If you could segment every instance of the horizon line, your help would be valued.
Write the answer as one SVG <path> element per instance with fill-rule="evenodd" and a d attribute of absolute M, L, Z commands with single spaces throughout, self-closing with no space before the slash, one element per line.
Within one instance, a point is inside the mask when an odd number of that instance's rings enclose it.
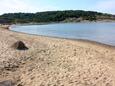
<path fill-rule="evenodd" d="M 78 10 L 72 9 L 74 10 L 50 10 L 44 11 L 40 11 L 36 12 L 38 11 L 34 12 L 14 12 L 4 13 L 0 14 L 0 16 L 5 14 L 9 14 L 22 13 L 33 13 L 33 14 L 45 12 L 52 12 L 55 11 L 53 12 L 60 11 L 84 11 L 89 12 L 87 11 L 91 12 L 89 11 L 94 12 L 106 14 L 115 15 L 114 13 L 110 13 L 98 11 L 92 10 Z"/>

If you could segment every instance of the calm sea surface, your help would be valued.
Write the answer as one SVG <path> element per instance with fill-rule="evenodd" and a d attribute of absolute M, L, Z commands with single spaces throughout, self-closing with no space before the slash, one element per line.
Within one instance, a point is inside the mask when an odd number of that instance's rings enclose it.
<path fill-rule="evenodd" d="M 115 22 L 109 22 L 103 23 L 97 22 L 99 23 L 63 23 L 55 24 L 39 25 L 15 25 L 11 27 L 11 30 L 21 32 L 32 34 L 47 36 L 58 37 L 64 38 L 77 39 L 83 39 L 95 41 L 100 42 L 105 44 L 114 45 L 115 47 Z"/>

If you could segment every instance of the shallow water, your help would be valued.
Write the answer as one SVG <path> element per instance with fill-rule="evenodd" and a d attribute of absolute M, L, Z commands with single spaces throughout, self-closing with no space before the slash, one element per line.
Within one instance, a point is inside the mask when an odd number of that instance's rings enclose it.
<path fill-rule="evenodd" d="M 32 34 L 47 36 L 58 37 L 64 38 L 77 39 L 84 39 L 94 41 L 100 42 L 105 44 L 114 45 L 115 47 L 115 22 L 104 22 L 106 23 L 102 22 L 104 23 L 96 22 L 98 23 L 63 23 L 55 24 L 39 25 L 16 25 L 11 27 L 11 30 L 21 32 Z"/>

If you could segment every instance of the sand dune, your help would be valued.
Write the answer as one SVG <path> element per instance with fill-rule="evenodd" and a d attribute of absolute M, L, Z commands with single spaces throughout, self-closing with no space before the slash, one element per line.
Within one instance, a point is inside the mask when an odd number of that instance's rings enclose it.
<path fill-rule="evenodd" d="M 97 43 L 77 40 L 78 41 L 72 40 L 62 39 L 46 37 L 29 35 L 10 31 L 8 30 L 3 29 L 3 28 L 4 27 L 0 28 L 0 83 L 4 82 L 5 81 L 9 81 L 14 84 L 12 85 L 21 86 L 115 86 L 115 48 Z M 19 40 L 23 41 L 29 49 L 27 50 L 17 50 L 11 47 L 15 42 L 19 41 Z M 2 86 L 1 83 L 0 86 Z"/>

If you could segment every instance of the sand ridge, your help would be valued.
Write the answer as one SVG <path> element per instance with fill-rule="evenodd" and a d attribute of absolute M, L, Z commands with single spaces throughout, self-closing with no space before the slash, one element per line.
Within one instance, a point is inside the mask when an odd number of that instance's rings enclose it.
<path fill-rule="evenodd" d="M 7 30 L 6 30 L 2 28 L 4 27 L 0 28 L 0 82 L 8 80 L 12 81 L 17 86 L 115 86 L 115 52 L 115 48 L 108 47 L 100 44 L 82 41 L 78 40 L 79 41 L 71 40 L 54 38 L 39 36 L 30 35 L 14 32 Z M 19 40 L 23 41 L 29 49 L 30 50 L 20 51 L 12 48 L 11 45 L 17 41 L 19 41 Z"/>

